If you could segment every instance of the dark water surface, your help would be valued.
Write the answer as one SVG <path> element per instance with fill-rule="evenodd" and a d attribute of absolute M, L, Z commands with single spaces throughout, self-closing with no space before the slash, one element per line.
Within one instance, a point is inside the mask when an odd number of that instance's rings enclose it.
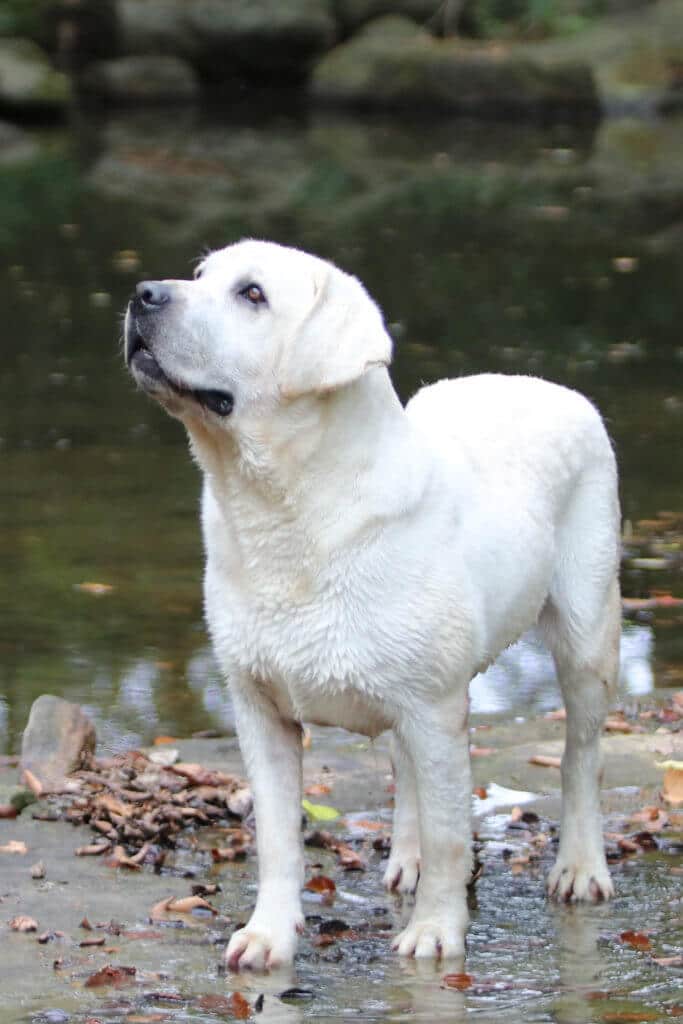
<path fill-rule="evenodd" d="M 531 372 L 581 389 L 600 405 L 619 454 L 624 516 L 633 521 L 681 506 L 683 195 L 679 187 L 681 123 L 612 122 L 595 134 L 443 121 L 437 124 L 284 114 L 266 103 L 228 121 L 220 109 L 81 118 L 64 130 L 36 133 L 30 158 L 0 163 L 0 303 L 2 330 L 0 409 L 0 750 L 15 750 L 32 701 L 43 692 L 59 693 L 92 709 L 104 748 L 148 741 L 158 734 L 184 735 L 230 721 L 206 641 L 201 610 L 201 550 L 197 520 L 199 477 L 188 456 L 182 429 L 136 391 L 123 368 L 119 339 L 121 314 L 136 279 L 188 275 L 201 250 L 253 234 L 312 249 L 360 276 L 383 308 L 397 347 L 394 377 L 402 396 L 441 376 L 484 371 Z M 543 707 L 557 703 L 549 667 L 534 647 L 527 646 L 481 688 L 480 711 Z M 626 631 L 627 688 L 640 693 L 657 685 L 660 665 L 681 666 L 680 634 L 644 623 Z M 625 575 L 628 593 L 646 593 L 653 579 L 644 569 Z M 677 588 L 681 578 L 667 574 L 657 581 L 663 589 Z M 81 583 L 101 583 L 112 589 L 98 596 Z M 512 678 L 519 686 L 505 695 L 502 686 Z"/>

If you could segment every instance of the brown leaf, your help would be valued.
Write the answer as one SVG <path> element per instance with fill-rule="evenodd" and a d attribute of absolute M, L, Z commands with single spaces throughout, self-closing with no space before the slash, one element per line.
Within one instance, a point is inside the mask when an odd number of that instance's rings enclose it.
<path fill-rule="evenodd" d="M 85 983 L 85 987 L 100 987 L 110 985 L 118 987 L 119 986 L 132 983 L 135 979 L 136 971 L 136 967 L 115 967 L 111 965 L 105 965 L 104 967 L 90 976 Z"/>
<path fill-rule="evenodd" d="M 11 930 L 24 933 L 37 931 L 38 927 L 37 922 L 31 917 L 27 915 L 18 915 L 9 922 L 9 926 Z"/>
<path fill-rule="evenodd" d="M 335 852 L 339 858 L 339 863 L 345 870 L 362 871 L 366 870 L 366 865 L 362 857 L 352 848 L 346 844 L 340 842 L 336 844 Z"/>
<path fill-rule="evenodd" d="M 637 949 L 644 950 L 650 949 L 651 947 L 650 939 L 644 933 L 628 930 L 621 933 L 620 936 L 621 941 Z"/>
<path fill-rule="evenodd" d="M 198 1007 L 207 1011 L 222 1015 L 227 1015 L 235 1019 L 248 1019 L 251 1013 L 251 1007 L 247 1000 L 238 992 L 234 992 L 228 997 L 218 994 L 211 994 L 200 997 L 197 1002 Z"/>
<path fill-rule="evenodd" d="M 496 752 L 495 748 L 487 747 L 481 747 L 472 745 L 474 746 L 470 746 L 470 753 L 471 757 L 480 757 L 489 756 L 495 754 Z"/>
<path fill-rule="evenodd" d="M 652 957 L 653 962 L 660 966 L 667 967 L 674 966 L 679 967 L 683 967 L 683 954 L 677 954 L 667 957 Z"/>
<path fill-rule="evenodd" d="M 336 886 L 333 880 L 323 875 L 315 875 L 306 882 L 304 888 L 309 891 L 325 894 L 333 894 L 336 890 Z"/>
<path fill-rule="evenodd" d="M 158 746 L 168 744 L 172 744 L 177 742 L 177 739 L 173 737 L 165 735 L 161 735 L 154 738 L 153 743 L 154 746 Z"/>
<path fill-rule="evenodd" d="M 12 819 L 17 817 L 18 813 L 17 808 L 10 804 L 8 805 L 0 805 L 0 819 Z"/>
<path fill-rule="evenodd" d="M 115 846 L 113 855 L 104 862 L 108 867 L 118 868 L 120 867 L 132 870 L 141 870 L 140 862 L 135 858 L 139 857 L 139 853 L 133 857 L 129 857 L 122 846 Z M 147 848 L 143 848 L 146 854 Z M 148 844 L 145 845 L 148 849 Z"/>
<path fill-rule="evenodd" d="M 487 798 L 487 792 L 486 788 L 482 786 L 483 787 L 475 787 L 473 790 L 473 795 L 477 796 L 478 798 L 483 800 Z"/>
<path fill-rule="evenodd" d="M 529 763 L 535 765 L 546 767 L 559 768 L 561 767 L 561 759 L 560 757 L 545 755 L 535 755 L 529 758 Z"/>
<path fill-rule="evenodd" d="M 233 862 L 237 860 L 243 860 L 246 856 L 248 851 L 246 846 L 240 846 L 216 848 L 218 847 L 211 848 L 211 856 L 214 863 L 229 862 Z"/>
<path fill-rule="evenodd" d="M 616 717 L 611 717 L 606 720 L 604 726 L 605 731 L 609 732 L 630 733 L 634 731 L 634 727 L 624 719 L 614 716 Z"/>
<path fill-rule="evenodd" d="M 76 848 L 75 853 L 76 856 L 94 856 L 103 854 L 111 850 L 111 843 L 107 841 L 98 843 L 90 844 Z"/>
<path fill-rule="evenodd" d="M 331 786 L 320 783 L 316 783 L 308 786 L 305 790 L 305 795 L 310 796 L 320 796 L 329 794 L 331 791 Z"/>
<path fill-rule="evenodd" d="M 683 806 L 683 769 L 675 767 L 670 767 L 665 770 L 662 791 L 662 798 L 668 803 L 676 807 Z"/>
<path fill-rule="evenodd" d="M 106 938 L 105 936 L 91 936 L 84 939 L 79 943 L 79 947 L 84 948 L 103 946 L 105 944 Z"/>
<path fill-rule="evenodd" d="M 630 820 L 636 822 L 646 824 L 648 832 L 658 832 L 669 823 L 669 816 L 666 811 L 656 806 L 645 806 L 640 812 L 635 812 L 630 815 Z"/>
<path fill-rule="evenodd" d="M 23 841 L 11 840 L 9 842 L 1 846 L 0 847 L 0 853 L 24 855 L 28 852 L 28 848 Z"/>
<path fill-rule="evenodd" d="M 189 914 L 194 910 L 200 908 L 208 910 L 215 915 L 218 913 L 212 905 L 199 896 L 190 896 L 181 898 L 171 897 L 158 903 L 153 907 L 150 915 L 152 920 L 165 920 L 169 914 Z"/>
<path fill-rule="evenodd" d="M 199 764 L 189 763 L 179 763 L 168 767 L 168 771 L 184 778 L 193 786 L 228 786 L 233 784 L 237 781 L 235 777 L 215 770 L 208 770 Z"/>
<path fill-rule="evenodd" d="M 462 991 L 472 986 L 473 982 L 473 976 L 466 973 L 454 973 L 445 975 L 442 979 L 442 988 L 450 988 Z"/>

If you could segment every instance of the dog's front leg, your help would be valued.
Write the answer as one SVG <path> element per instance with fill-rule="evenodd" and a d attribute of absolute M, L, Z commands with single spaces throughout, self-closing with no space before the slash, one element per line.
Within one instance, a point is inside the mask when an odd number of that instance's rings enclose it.
<path fill-rule="evenodd" d="M 471 876 L 471 783 L 467 723 L 467 691 L 464 685 L 457 693 L 436 705 L 421 705 L 396 726 L 408 751 L 415 770 L 421 853 L 420 878 L 414 910 L 408 925 L 394 941 L 393 947 L 401 955 L 421 958 L 458 957 L 464 954 L 465 935 L 468 923 L 467 886 Z"/>
<path fill-rule="evenodd" d="M 248 924 L 233 934 L 224 956 L 230 969 L 248 968 L 261 969 L 289 963 L 293 960 L 298 934 L 303 928 L 300 893 L 303 880 L 303 858 L 301 837 L 302 753 L 300 724 L 283 720 L 273 703 L 266 698 L 249 682 L 242 682 L 232 691 L 239 742 L 253 792 L 257 831 L 257 849 L 259 864 L 259 886 L 256 905 Z"/>

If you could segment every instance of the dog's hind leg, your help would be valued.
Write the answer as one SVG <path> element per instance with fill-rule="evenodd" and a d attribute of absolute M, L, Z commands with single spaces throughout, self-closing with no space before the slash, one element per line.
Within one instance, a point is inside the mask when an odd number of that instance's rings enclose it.
<path fill-rule="evenodd" d="M 566 741 L 562 764 L 562 809 L 558 858 L 547 880 L 548 894 L 562 901 L 608 899 L 614 892 L 605 857 L 600 806 L 600 739 L 610 700 L 615 692 L 618 674 L 621 613 L 619 588 L 616 573 L 618 543 L 614 511 L 617 499 L 603 487 L 592 493 L 587 489 L 578 495 L 560 531 L 557 568 L 550 595 L 539 621 L 552 652 L 566 709 Z M 600 498 L 611 502 L 600 509 Z"/>
<path fill-rule="evenodd" d="M 420 865 L 419 825 L 415 774 L 415 770 L 408 752 L 400 736 L 392 731 L 391 742 L 392 760 L 395 784 L 395 801 L 392 832 L 391 853 L 384 876 L 384 884 L 387 889 L 407 893 L 415 892 L 418 882 Z"/>

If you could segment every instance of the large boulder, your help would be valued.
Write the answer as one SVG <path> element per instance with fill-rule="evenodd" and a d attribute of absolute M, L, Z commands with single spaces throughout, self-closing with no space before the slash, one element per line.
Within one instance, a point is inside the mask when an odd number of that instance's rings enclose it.
<path fill-rule="evenodd" d="M 196 74 L 188 63 L 176 57 L 150 55 L 126 57 L 93 63 L 86 70 L 81 79 L 80 86 L 83 92 L 106 102 L 125 104 L 132 103 L 159 103 L 193 100 L 199 95 L 200 85 Z"/>
<path fill-rule="evenodd" d="M 71 98 L 71 85 L 68 77 L 54 69 L 45 53 L 33 42 L 23 39 L 0 39 L 0 113 L 23 117 L 54 115 L 64 111 Z"/>
<path fill-rule="evenodd" d="M 66 775 L 87 764 L 94 752 L 96 744 L 96 731 L 92 722 L 77 705 L 51 695 L 42 695 L 34 701 L 23 736 L 20 763 L 20 771 L 24 781 L 31 781 L 27 771 L 36 779 L 44 792 L 62 789 Z"/>
<path fill-rule="evenodd" d="M 435 39 L 408 19 L 391 16 L 373 21 L 360 33 L 327 54 L 314 69 L 310 90 L 315 98 L 369 108 L 423 108 L 493 116 L 503 114 L 577 117 L 599 113 L 599 104 L 593 76 L 589 66 L 577 61 L 546 64 L 512 48 L 492 48 L 458 40 Z"/>
<path fill-rule="evenodd" d="M 240 74 L 254 73 L 269 79 L 301 79 L 308 73 L 311 63 L 334 41 L 335 27 L 330 0 L 247 0 L 153 0 L 116 0 L 116 13 L 121 49 L 126 53 L 160 53 L 180 56 L 190 61 L 208 80 L 224 80 Z"/>
<path fill-rule="evenodd" d="M 389 14 L 405 16 L 421 24 L 433 26 L 435 30 L 442 27 L 444 19 L 439 5 L 432 0 L 336 0 L 335 13 L 345 30 L 353 30 L 370 21 Z"/>

